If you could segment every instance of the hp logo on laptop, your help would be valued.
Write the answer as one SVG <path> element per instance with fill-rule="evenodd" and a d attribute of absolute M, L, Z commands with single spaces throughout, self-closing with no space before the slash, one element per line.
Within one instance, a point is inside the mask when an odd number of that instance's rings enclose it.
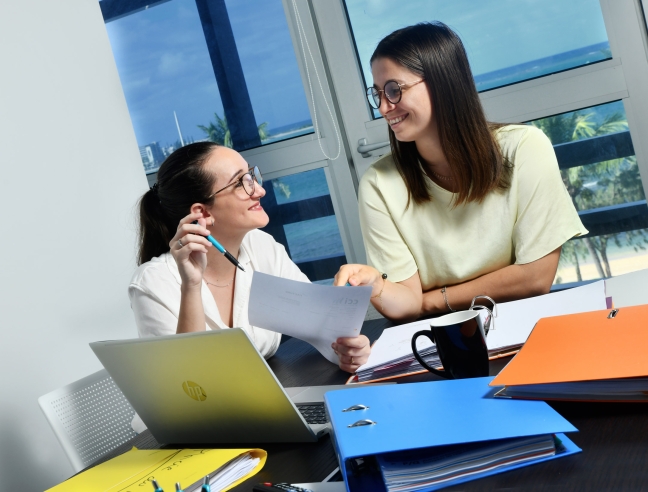
<path fill-rule="evenodd" d="M 182 383 L 182 387 L 184 391 L 188 396 L 197 401 L 204 401 L 207 397 L 206 393 L 202 387 L 196 383 L 191 381 L 186 381 Z"/>

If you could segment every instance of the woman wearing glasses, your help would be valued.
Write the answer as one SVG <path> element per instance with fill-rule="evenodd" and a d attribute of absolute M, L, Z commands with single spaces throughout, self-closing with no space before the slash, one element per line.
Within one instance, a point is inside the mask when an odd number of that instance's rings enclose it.
<path fill-rule="evenodd" d="M 140 240 L 138 260 L 139 266 L 131 281 L 129 294 L 140 336 L 166 335 L 240 326 L 248 335 L 262 355 L 267 358 L 273 355 L 279 346 L 281 334 L 249 325 L 248 304 L 253 270 L 294 280 L 309 282 L 307 278 L 289 258 L 284 248 L 269 235 L 257 229 L 267 225 L 269 218 L 259 202 L 265 193 L 259 168 L 249 169 L 246 161 L 234 150 L 209 142 L 198 142 L 178 149 L 168 157 L 159 169 L 157 184 L 144 194 L 140 201 Z M 338 339 L 333 348 L 340 355 L 340 368 L 352 372 L 365 362 L 370 350 L 367 337 Z M 245 271 L 240 271 L 205 239 L 210 234 L 236 258 Z"/>
<path fill-rule="evenodd" d="M 373 285 L 373 305 L 388 318 L 403 320 L 468 308 L 473 296 L 485 294 L 500 302 L 548 293 L 556 272 L 562 244 L 571 238 L 586 233 L 562 181 L 551 143 L 539 129 L 524 125 L 500 125 L 487 122 L 475 86 L 464 47 L 456 34 L 442 23 L 424 23 L 394 31 L 379 43 L 371 58 L 374 86 L 367 89 L 368 100 L 388 122 L 392 153 L 375 162 L 362 178 L 359 190 L 360 217 L 369 265 L 345 265 L 338 273 L 335 284 Z"/>

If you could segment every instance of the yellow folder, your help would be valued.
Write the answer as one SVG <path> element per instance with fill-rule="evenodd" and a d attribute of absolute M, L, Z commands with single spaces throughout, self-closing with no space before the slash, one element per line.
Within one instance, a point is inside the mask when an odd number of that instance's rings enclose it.
<path fill-rule="evenodd" d="M 138 450 L 135 446 L 132 450 L 83 472 L 52 488 L 48 492 L 86 491 L 125 492 L 147 492 L 154 489 L 151 483 L 154 479 L 166 491 L 175 490 L 175 483 L 179 482 L 184 488 L 198 482 L 242 454 L 248 453 L 254 458 L 259 458 L 259 461 L 252 471 L 220 490 L 228 490 L 260 471 L 265 464 L 267 453 L 260 449 L 179 449 Z"/>

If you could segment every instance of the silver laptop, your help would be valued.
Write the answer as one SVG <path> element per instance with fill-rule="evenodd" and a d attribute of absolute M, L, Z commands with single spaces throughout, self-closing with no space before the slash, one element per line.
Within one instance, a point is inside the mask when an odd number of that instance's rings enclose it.
<path fill-rule="evenodd" d="M 330 429 L 329 424 L 320 416 L 307 416 L 319 407 L 323 412 L 323 396 L 326 391 L 348 388 L 344 385 L 294 388 L 284 388 L 241 328 L 197 333 L 113 341 L 94 342 L 89 345 L 159 443 L 254 443 L 315 441 Z"/>

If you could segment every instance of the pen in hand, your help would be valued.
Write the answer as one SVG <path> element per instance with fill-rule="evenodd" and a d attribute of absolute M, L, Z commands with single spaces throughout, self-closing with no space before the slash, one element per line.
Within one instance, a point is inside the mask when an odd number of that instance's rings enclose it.
<path fill-rule="evenodd" d="M 232 255 L 217 241 L 210 235 L 206 236 L 206 238 L 208 241 L 234 265 L 244 272 L 245 272 L 244 268 L 241 265 L 236 258 Z M 192 224 L 198 224 L 198 220 L 192 222 Z"/>

